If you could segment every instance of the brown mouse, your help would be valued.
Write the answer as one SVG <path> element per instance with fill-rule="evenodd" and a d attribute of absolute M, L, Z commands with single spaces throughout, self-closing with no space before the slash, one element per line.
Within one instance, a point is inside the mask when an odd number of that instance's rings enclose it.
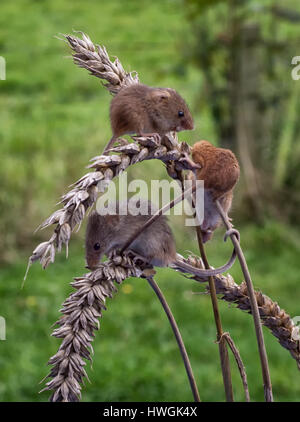
<path fill-rule="evenodd" d="M 192 155 L 193 161 L 202 167 L 196 170 L 196 176 L 198 180 L 204 180 L 204 218 L 201 227 L 203 242 L 208 241 L 212 236 L 215 229 L 221 225 L 221 218 L 215 204 L 217 198 L 227 215 L 232 205 L 233 193 L 233 189 L 239 179 L 240 171 L 239 164 L 234 154 L 231 150 L 222 148 L 217 148 L 207 141 L 202 140 L 194 144 L 192 151 Z M 194 177 L 193 173 L 190 173 L 190 177 Z"/>
<path fill-rule="evenodd" d="M 127 134 L 135 134 L 139 136 L 162 136 L 171 131 L 191 130 L 194 128 L 192 116 L 185 101 L 175 90 L 168 88 L 156 88 L 138 83 L 122 88 L 112 100 L 110 107 L 110 119 L 113 136 L 105 148 L 104 152 L 111 148 L 118 137 Z"/>
<path fill-rule="evenodd" d="M 140 229 L 151 216 L 150 210 L 156 211 L 155 207 L 150 201 L 140 200 L 140 204 L 144 204 L 149 215 L 133 215 L 129 213 L 125 216 L 120 213 L 120 202 L 116 203 L 116 215 L 103 215 L 104 208 L 91 213 L 88 220 L 85 243 L 86 249 L 86 259 L 87 267 L 93 270 L 99 265 L 101 258 L 114 250 L 120 250 L 124 246 L 134 233 Z M 162 215 L 136 238 L 129 247 L 130 250 L 142 257 L 149 265 L 163 267 L 170 266 L 195 275 L 201 277 L 213 276 L 225 272 L 233 265 L 235 258 L 234 251 L 228 263 L 219 268 L 206 270 L 193 267 L 182 260 L 181 256 L 176 253 L 175 241 L 171 230 L 167 222 L 166 217 Z M 128 202 L 125 203 L 126 211 L 130 211 L 128 208 Z M 124 210 L 124 201 L 122 206 Z"/>

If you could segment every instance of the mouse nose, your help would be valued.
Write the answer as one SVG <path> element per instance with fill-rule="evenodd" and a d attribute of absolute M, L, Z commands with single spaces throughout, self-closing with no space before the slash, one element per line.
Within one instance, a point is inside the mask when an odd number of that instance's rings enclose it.
<path fill-rule="evenodd" d="M 99 259 L 94 257 L 87 257 L 86 260 L 86 264 L 85 268 L 86 268 L 92 271 L 96 269 L 99 264 Z"/>
<path fill-rule="evenodd" d="M 213 232 L 210 230 L 204 230 L 206 231 L 202 231 L 202 239 L 203 243 L 205 243 L 209 240 L 211 239 Z"/>

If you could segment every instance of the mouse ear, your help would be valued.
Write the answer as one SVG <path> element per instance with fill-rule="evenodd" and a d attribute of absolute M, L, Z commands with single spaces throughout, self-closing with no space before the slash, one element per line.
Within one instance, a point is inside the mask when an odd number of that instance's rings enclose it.
<path fill-rule="evenodd" d="M 151 98 L 160 102 L 162 102 L 168 100 L 171 95 L 169 91 L 162 89 L 154 89 L 151 93 Z"/>

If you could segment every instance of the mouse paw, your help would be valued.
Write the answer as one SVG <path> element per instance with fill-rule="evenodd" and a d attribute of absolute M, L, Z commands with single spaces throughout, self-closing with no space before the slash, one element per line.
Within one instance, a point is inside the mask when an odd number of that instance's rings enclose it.
<path fill-rule="evenodd" d="M 129 257 L 132 261 L 134 265 L 143 266 L 147 266 L 148 264 L 148 262 L 145 257 L 142 256 L 138 254 L 134 251 L 132 249 L 128 249 L 128 250 L 124 252 L 125 255 Z"/>
<path fill-rule="evenodd" d="M 140 135 L 143 137 L 149 137 L 153 138 L 155 142 L 157 145 L 161 145 L 161 136 L 157 133 L 144 133 Z"/>
<path fill-rule="evenodd" d="M 133 263 L 136 264 L 140 265 L 145 266 L 149 263 L 147 261 L 143 256 L 135 254 L 133 255 L 135 255 L 133 259 Z"/>

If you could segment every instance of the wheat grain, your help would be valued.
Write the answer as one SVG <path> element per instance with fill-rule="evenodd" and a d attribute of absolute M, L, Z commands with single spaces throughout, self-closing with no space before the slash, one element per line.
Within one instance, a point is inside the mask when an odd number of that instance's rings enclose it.
<path fill-rule="evenodd" d="M 68 43 L 74 53 L 72 54 L 74 62 L 77 65 L 88 70 L 90 74 L 108 82 L 102 84 L 113 94 L 116 94 L 123 87 L 139 82 L 139 80 L 137 72 L 126 72 L 117 57 L 114 61 L 111 61 L 105 47 L 101 47 L 98 45 L 94 45 L 90 38 L 87 35 L 80 31 L 74 31 L 82 34 L 82 39 L 71 35 L 62 34 L 62 35 Z"/>
<path fill-rule="evenodd" d="M 281 345 L 288 350 L 297 363 L 298 369 L 300 369 L 300 343 L 297 339 L 299 336 L 299 329 L 294 323 L 291 317 L 285 310 L 281 309 L 277 302 L 275 302 L 269 297 L 265 295 L 260 291 L 254 291 L 257 302 L 261 321 L 263 325 L 267 327 L 278 340 Z M 251 306 L 246 283 L 244 280 L 239 286 L 230 275 L 219 275 L 214 277 L 217 294 L 222 294 L 221 299 L 227 302 L 235 304 L 238 308 L 251 314 Z M 191 256 L 186 259 L 186 262 L 196 267 L 203 268 L 203 264 L 196 256 Z M 192 277 L 199 282 L 203 282 L 202 278 Z"/>
<path fill-rule="evenodd" d="M 93 351 L 91 344 L 95 336 L 94 332 L 100 328 L 99 318 L 101 318 L 103 310 L 106 310 L 106 302 L 107 298 L 112 298 L 117 289 L 114 283 L 121 284 L 127 277 L 140 277 L 143 272 L 143 268 L 134 264 L 131 258 L 128 256 L 115 256 L 110 260 L 102 264 L 94 271 L 77 278 L 71 283 L 72 287 L 76 289 L 63 303 L 61 311 L 63 315 L 55 324 L 59 326 L 53 331 L 52 335 L 63 340 L 57 353 L 49 359 L 48 365 L 52 365 L 49 375 L 45 378 L 52 378 L 46 383 L 46 387 L 40 391 L 53 390 L 50 401 L 59 402 L 78 401 L 81 397 L 81 385 L 84 378 L 87 378 L 87 374 L 84 368 L 86 364 L 85 360 L 91 361 L 91 355 Z"/>

